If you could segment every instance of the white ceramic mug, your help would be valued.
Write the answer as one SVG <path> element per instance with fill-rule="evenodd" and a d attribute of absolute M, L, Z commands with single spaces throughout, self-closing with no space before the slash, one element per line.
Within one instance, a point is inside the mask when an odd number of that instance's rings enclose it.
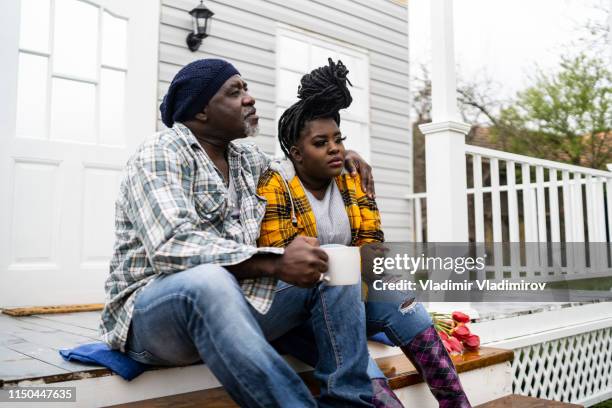
<path fill-rule="evenodd" d="M 331 286 L 346 285 L 353 285 L 359 283 L 361 272 L 361 267 L 360 248 L 334 245 L 324 246 L 320 247 L 328 254 L 328 271 L 322 274 L 322 281 Z"/>

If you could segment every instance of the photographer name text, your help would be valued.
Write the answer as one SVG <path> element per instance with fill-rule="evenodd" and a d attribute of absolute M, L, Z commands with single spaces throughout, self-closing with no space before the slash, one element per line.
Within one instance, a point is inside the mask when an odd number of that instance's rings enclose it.
<path fill-rule="evenodd" d="M 387 281 L 380 279 L 372 282 L 373 289 L 383 291 L 387 290 L 412 291 L 418 290 L 429 291 L 471 291 L 475 290 L 486 291 L 541 291 L 545 289 L 547 284 L 546 282 L 530 282 L 523 280 L 515 282 L 507 280 L 496 281 L 482 280 L 471 281 L 465 280 L 461 282 L 446 280 L 441 282 L 429 280 L 413 281 L 404 279 L 392 281 Z"/>

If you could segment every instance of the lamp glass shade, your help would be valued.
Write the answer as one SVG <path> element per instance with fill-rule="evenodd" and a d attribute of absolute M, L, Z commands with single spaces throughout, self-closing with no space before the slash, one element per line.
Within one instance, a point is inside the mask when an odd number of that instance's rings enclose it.
<path fill-rule="evenodd" d="M 193 17 L 193 33 L 200 38 L 204 38 L 208 36 L 209 20 L 214 14 L 213 12 L 204 6 L 202 2 L 188 13 Z"/>

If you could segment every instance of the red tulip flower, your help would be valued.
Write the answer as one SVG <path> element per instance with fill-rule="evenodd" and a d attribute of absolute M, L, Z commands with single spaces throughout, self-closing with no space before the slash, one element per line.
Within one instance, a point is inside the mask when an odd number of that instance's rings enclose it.
<path fill-rule="evenodd" d="M 479 348 L 480 344 L 480 339 L 478 335 L 472 334 L 462 341 L 467 350 L 475 350 Z"/>
<path fill-rule="evenodd" d="M 451 348 L 451 352 L 463 353 L 464 347 L 460 341 L 457 338 L 453 337 L 449 337 L 448 342 Z"/>
<path fill-rule="evenodd" d="M 470 317 L 466 314 L 458 311 L 456 311 L 451 314 L 431 312 L 431 315 L 434 326 L 446 350 L 451 354 L 460 354 L 465 350 L 475 350 L 479 348 L 480 344 L 480 340 L 479 336 L 472 334 L 468 325 L 470 321 Z"/>
<path fill-rule="evenodd" d="M 452 318 L 455 322 L 462 323 L 468 323 L 470 322 L 470 318 L 467 314 L 457 311 L 456 311 L 452 313 Z"/>
<path fill-rule="evenodd" d="M 469 337 L 472 334 L 467 326 L 463 325 L 460 325 L 452 330 L 450 335 L 462 341 Z"/>
<path fill-rule="evenodd" d="M 452 346 L 449 344 L 447 340 L 443 339 L 442 338 L 442 342 L 445 348 L 449 354 L 452 353 Z"/>

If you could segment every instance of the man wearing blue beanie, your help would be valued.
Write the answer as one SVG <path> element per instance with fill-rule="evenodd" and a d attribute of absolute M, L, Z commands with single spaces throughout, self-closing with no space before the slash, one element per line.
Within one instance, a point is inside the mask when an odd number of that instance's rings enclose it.
<path fill-rule="evenodd" d="M 359 286 L 329 286 L 320 283 L 321 273 L 327 271 L 327 256 L 314 238 L 297 237 L 286 249 L 256 247 L 260 223 L 265 212 L 266 200 L 256 195 L 258 180 L 269 164 L 269 158 L 255 145 L 234 141 L 257 133 L 258 118 L 254 98 L 249 95 L 246 83 L 232 64 L 219 59 L 204 59 L 188 64 L 176 74 L 160 107 L 162 120 L 168 128 L 145 140 L 128 162 L 116 206 L 116 239 L 106 287 L 107 301 L 102 315 L 101 330 L 104 341 L 142 363 L 158 365 L 187 365 L 203 360 L 237 403 L 246 407 L 311 407 L 320 406 L 371 407 L 372 387 L 367 373 L 368 357 L 365 336 L 364 312 Z M 269 343 L 308 321 L 313 326 L 320 359 L 314 375 L 321 383 L 321 392 L 316 401 L 300 378 Z M 371 183 L 370 169 L 355 153 L 347 154 L 359 166 L 363 179 Z"/>

